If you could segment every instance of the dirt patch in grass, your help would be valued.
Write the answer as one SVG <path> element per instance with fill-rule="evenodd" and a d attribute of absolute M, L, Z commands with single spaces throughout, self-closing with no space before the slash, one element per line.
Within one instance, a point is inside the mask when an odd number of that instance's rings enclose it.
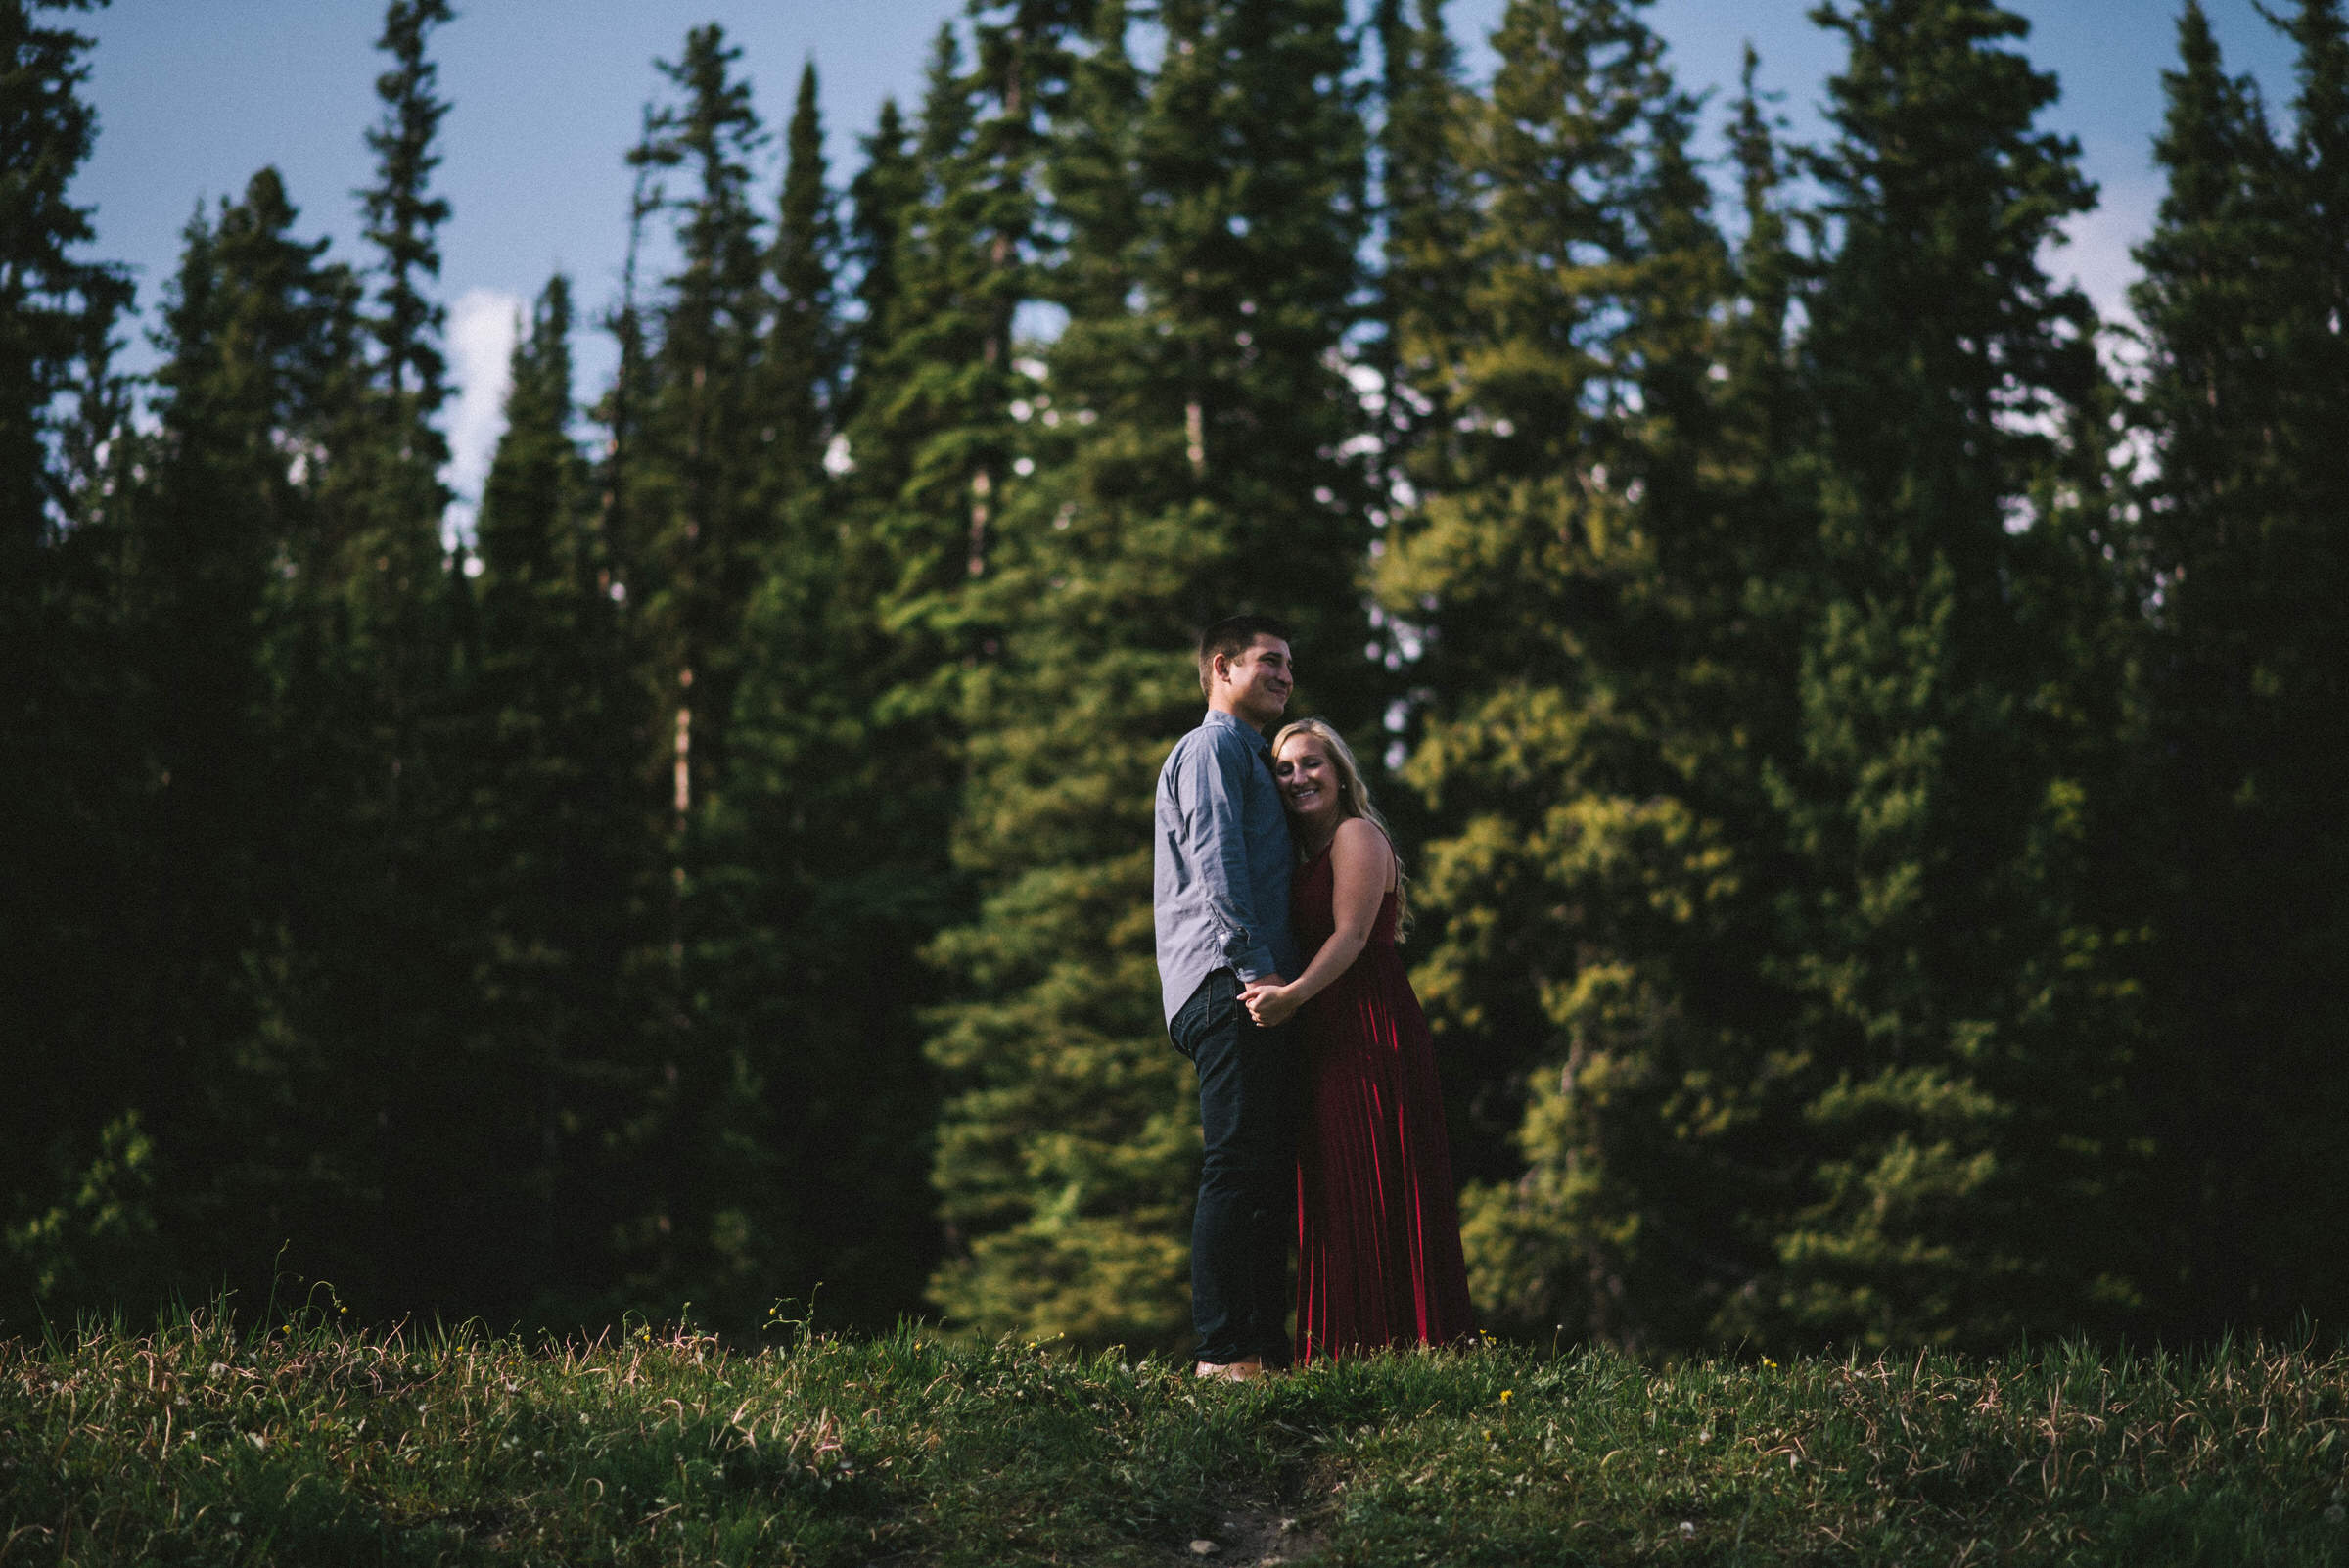
<path fill-rule="evenodd" d="M 1298 1504 L 1239 1503 L 1221 1513 L 1213 1537 L 1196 1538 L 1172 1553 L 1176 1560 L 1194 1564 L 1212 1564 L 1216 1568 L 1275 1568 L 1284 1564 L 1305 1564 L 1319 1555 L 1325 1544 L 1318 1532 L 1312 1529 Z"/>

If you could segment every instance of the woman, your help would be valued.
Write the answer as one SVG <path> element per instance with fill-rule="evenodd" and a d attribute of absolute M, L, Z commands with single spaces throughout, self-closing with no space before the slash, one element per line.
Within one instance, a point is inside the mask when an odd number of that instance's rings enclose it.
<path fill-rule="evenodd" d="M 1293 982 L 1250 986 L 1242 998 L 1262 1026 L 1299 1017 L 1310 1110 L 1299 1139 L 1300 1270 L 1296 1360 L 1400 1346 L 1455 1342 L 1473 1329 L 1446 1133 L 1427 1026 L 1395 946 L 1403 899 L 1400 863 L 1349 748 L 1327 723 L 1310 718 L 1287 726 L 1274 738 L 1273 762 L 1301 854 L 1291 911 L 1307 966 Z"/>

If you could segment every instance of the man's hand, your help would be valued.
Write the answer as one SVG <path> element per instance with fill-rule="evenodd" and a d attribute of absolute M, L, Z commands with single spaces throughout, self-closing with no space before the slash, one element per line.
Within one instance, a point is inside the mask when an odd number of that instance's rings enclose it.
<path fill-rule="evenodd" d="M 1302 1002 L 1290 996 L 1286 983 L 1279 975 L 1275 974 L 1248 984 L 1238 996 L 1258 1027 L 1269 1029 L 1284 1023 L 1297 1011 Z"/>

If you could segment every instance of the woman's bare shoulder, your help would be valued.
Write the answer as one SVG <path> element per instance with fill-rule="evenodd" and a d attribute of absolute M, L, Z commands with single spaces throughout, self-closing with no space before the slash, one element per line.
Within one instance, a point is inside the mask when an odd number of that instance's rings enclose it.
<path fill-rule="evenodd" d="M 1386 836 L 1374 823 L 1363 817 L 1350 817 L 1340 823 L 1333 838 L 1334 851 L 1351 859 L 1379 864 L 1392 863 L 1394 851 Z"/>

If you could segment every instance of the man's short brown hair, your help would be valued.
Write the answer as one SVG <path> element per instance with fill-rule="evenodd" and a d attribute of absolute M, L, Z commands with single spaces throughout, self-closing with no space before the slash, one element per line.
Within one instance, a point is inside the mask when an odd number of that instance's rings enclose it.
<path fill-rule="evenodd" d="M 1226 618 L 1208 626 L 1199 637 L 1197 657 L 1200 683 L 1203 694 L 1212 694 L 1213 660 L 1220 655 L 1229 660 L 1235 660 L 1252 646 L 1259 637 L 1271 637 L 1287 642 L 1290 635 L 1286 624 L 1269 615 L 1245 614 Z"/>

